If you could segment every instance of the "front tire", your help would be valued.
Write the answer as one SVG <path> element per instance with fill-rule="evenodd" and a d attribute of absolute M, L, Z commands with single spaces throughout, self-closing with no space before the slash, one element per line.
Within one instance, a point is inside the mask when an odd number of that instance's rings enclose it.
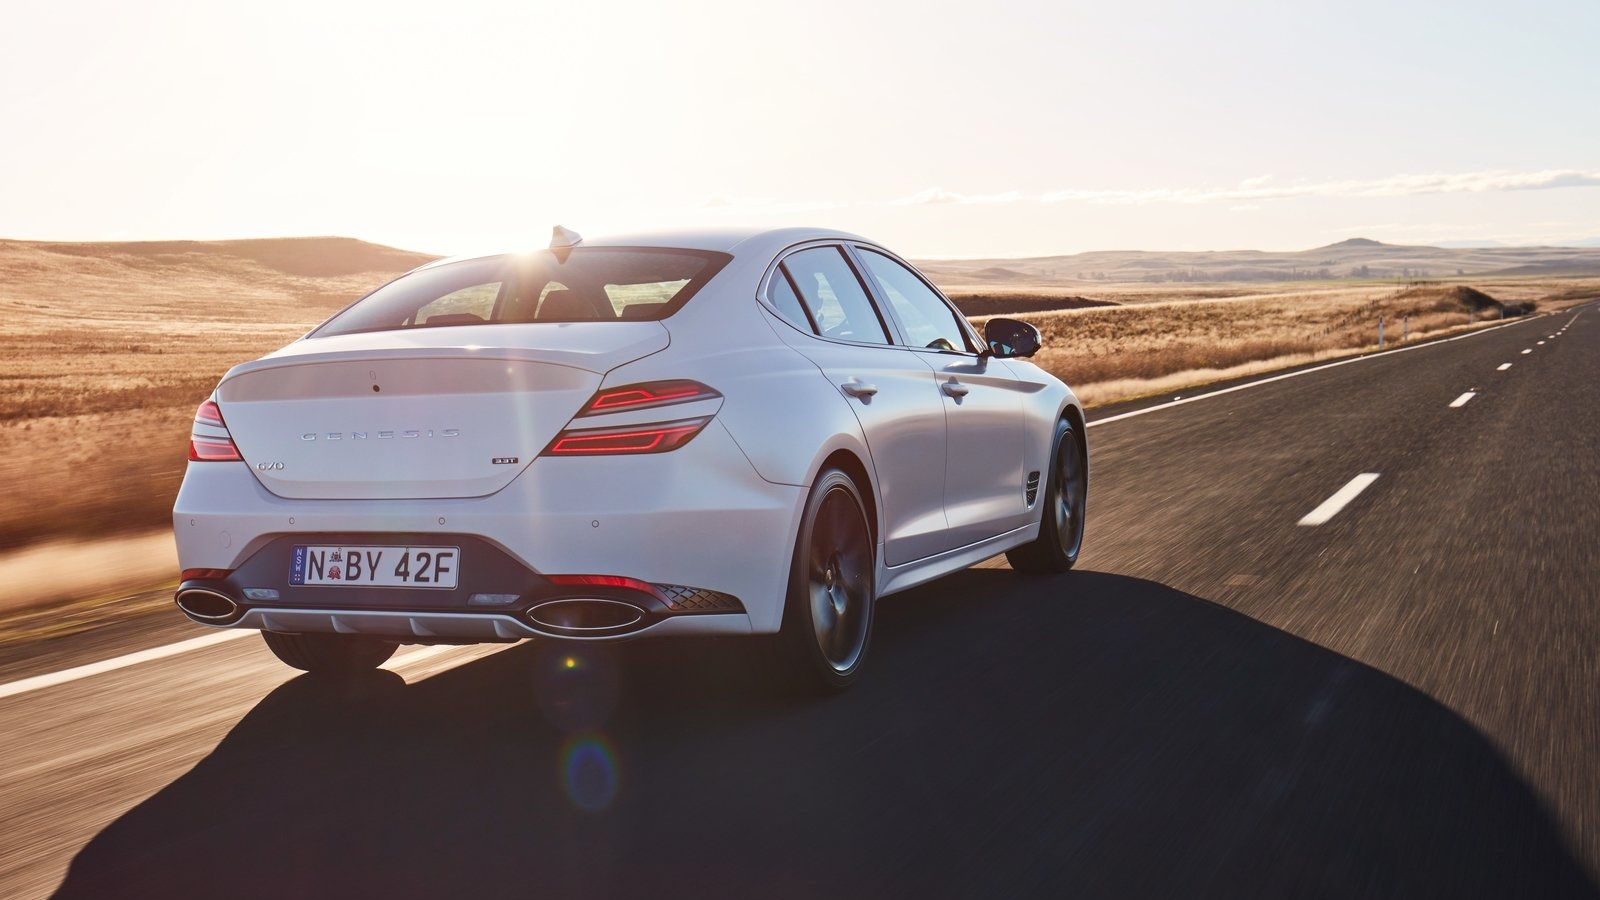
<path fill-rule="evenodd" d="M 1040 531 L 1036 540 L 1006 552 L 1007 559 L 1013 570 L 1031 574 L 1065 573 L 1071 570 L 1077 561 L 1083 539 L 1087 486 L 1087 464 L 1083 446 L 1071 421 L 1062 418 L 1057 424 L 1051 464 L 1042 502 Z"/>
<path fill-rule="evenodd" d="M 850 477 L 836 468 L 821 472 L 809 495 L 796 542 L 781 633 L 786 680 L 804 693 L 823 693 L 841 690 L 856 681 L 870 639 L 875 601 L 875 563 L 873 543 L 859 489 Z"/>
<path fill-rule="evenodd" d="M 374 669 L 390 658 L 397 648 L 395 643 L 364 636 L 319 633 L 291 634 L 262 631 L 262 636 L 269 649 L 285 664 L 309 672 L 327 674 L 351 674 Z"/>

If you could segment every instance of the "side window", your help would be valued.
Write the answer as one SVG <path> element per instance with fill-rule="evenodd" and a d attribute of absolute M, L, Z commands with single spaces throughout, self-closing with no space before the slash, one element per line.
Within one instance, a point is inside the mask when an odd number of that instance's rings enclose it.
<path fill-rule="evenodd" d="M 906 332 L 906 343 L 915 347 L 973 352 L 967 333 L 956 314 L 942 298 L 925 284 L 917 275 L 892 258 L 866 248 L 859 248 L 862 261 L 889 301 Z"/>
<path fill-rule="evenodd" d="M 787 257 L 783 264 L 798 288 L 801 298 L 823 336 L 858 342 L 888 344 L 888 336 L 862 284 L 838 247 L 824 246 L 800 251 Z"/>
<path fill-rule="evenodd" d="M 802 331 L 815 332 L 800 300 L 782 268 L 774 272 L 768 287 L 767 298 L 781 315 Z"/>
<path fill-rule="evenodd" d="M 417 310 L 410 324 L 416 326 L 441 326 L 484 323 L 491 319 L 494 311 L 494 305 L 500 291 L 501 283 L 496 281 L 461 288 L 437 298 Z"/>

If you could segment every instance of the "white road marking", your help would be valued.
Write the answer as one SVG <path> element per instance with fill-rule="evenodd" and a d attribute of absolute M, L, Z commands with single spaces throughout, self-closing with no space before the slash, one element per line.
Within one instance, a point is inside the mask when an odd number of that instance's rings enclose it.
<path fill-rule="evenodd" d="M 417 663 L 459 648 L 455 645 L 432 645 L 430 646 L 422 646 L 397 654 L 381 665 L 381 668 L 393 671 L 401 667 Z"/>
<path fill-rule="evenodd" d="M 479 644 L 457 645 L 440 645 L 416 647 L 398 654 L 382 665 L 382 668 L 401 674 L 408 683 L 414 683 L 519 645 L 514 642 L 508 643 L 492 642 Z"/>
<path fill-rule="evenodd" d="M 1542 341 L 1536 341 L 1537 345 L 1543 345 L 1547 342 L 1540 340 Z"/>
<path fill-rule="evenodd" d="M 1475 392 L 1465 392 L 1459 396 L 1449 404 L 1449 408 L 1458 408 L 1463 406 L 1475 396 Z"/>
<path fill-rule="evenodd" d="M 1517 320 L 1444 339 L 1402 347 L 1392 350 L 1344 359 L 1329 363 L 1244 383 L 1195 396 L 1175 400 L 1088 422 L 1086 426 L 1090 428 L 1147 414 L 1175 406 L 1206 400 L 1211 398 L 1337 367 L 1441 345 L 1481 335 L 1534 320 L 1530 317 Z"/>
<path fill-rule="evenodd" d="M 1529 349 L 1525 349 L 1520 352 L 1524 355 L 1530 354 L 1533 351 L 1530 347 Z"/>
<path fill-rule="evenodd" d="M 1331 519 L 1368 487 L 1379 478 L 1379 473 L 1363 473 L 1356 477 L 1301 519 L 1297 524 L 1301 526 L 1315 526 L 1323 524 Z"/>
<path fill-rule="evenodd" d="M 257 634 L 255 629 L 223 629 L 199 637 L 106 660 L 15 681 L 0 686 L 0 699 L 59 685 L 147 662 L 153 661 Z M 432 674 L 440 668 L 450 668 L 486 654 L 469 652 L 474 649 L 497 652 L 511 645 L 505 644 L 482 645 L 437 645 L 416 647 L 400 653 L 384 663 L 381 668 L 395 671 L 405 667 L 409 668 L 455 651 L 463 658 L 443 661 L 443 666 L 436 664 L 427 667 L 426 674 Z"/>
<path fill-rule="evenodd" d="M 1497 371 L 1503 371 L 1507 370 L 1512 367 L 1513 363 L 1504 363 L 1497 367 Z"/>
<path fill-rule="evenodd" d="M 225 629 L 184 641 L 132 653 L 110 659 L 23 679 L 0 685 L 0 699 L 58 685 L 211 646 L 258 633 L 247 629 Z"/>

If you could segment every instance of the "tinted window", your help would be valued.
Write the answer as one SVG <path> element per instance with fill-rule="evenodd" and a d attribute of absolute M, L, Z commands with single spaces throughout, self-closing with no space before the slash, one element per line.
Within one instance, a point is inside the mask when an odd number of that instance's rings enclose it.
<path fill-rule="evenodd" d="M 906 343 L 912 346 L 943 350 L 971 351 L 967 334 L 956 314 L 943 299 L 910 270 L 898 262 L 880 253 L 861 248 L 860 258 L 887 297 L 906 333 Z"/>
<path fill-rule="evenodd" d="M 418 325 L 438 327 L 443 325 L 480 324 L 489 320 L 492 316 L 496 301 L 499 296 L 503 282 L 493 281 L 462 287 L 431 301 L 416 311 L 411 320 Z"/>
<path fill-rule="evenodd" d="M 839 248 L 830 246 L 808 249 L 790 255 L 783 263 L 798 289 L 822 336 L 860 342 L 888 343 L 888 336 L 864 288 Z"/>
<path fill-rule="evenodd" d="M 508 323 L 597 321 L 664 318 L 680 307 L 730 259 L 726 254 L 676 249 L 578 247 L 561 259 L 548 251 L 471 260 L 420 270 L 391 282 L 327 321 L 313 336 L 426 327 Z"/>
<path fill-rule="evenodd" d="M 813 328 L 804 310 L 798 297 L 784 272 L 780 269 L 773 273 L 768 290 L 768 299 L 781 315 L 802 331 L 812 332 Z"/>

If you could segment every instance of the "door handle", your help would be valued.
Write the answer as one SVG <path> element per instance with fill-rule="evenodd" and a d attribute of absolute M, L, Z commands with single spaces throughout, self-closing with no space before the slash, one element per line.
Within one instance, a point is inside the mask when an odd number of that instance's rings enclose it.
<path fill-rule="evenodd" d="M 966 396 L 969 392 L 969 388 L 953 379 L 942 384 L 941 388 L 944 393 L 954 398 L 958 398 Z"/>
<path fill-rule="evenodd" d="M 840 385 L 842 391 L 853 397 L 862 398 L 870 397 L 878 392 L 878 388 L 872 384 L 865 383 L 852 379 Z"/>

